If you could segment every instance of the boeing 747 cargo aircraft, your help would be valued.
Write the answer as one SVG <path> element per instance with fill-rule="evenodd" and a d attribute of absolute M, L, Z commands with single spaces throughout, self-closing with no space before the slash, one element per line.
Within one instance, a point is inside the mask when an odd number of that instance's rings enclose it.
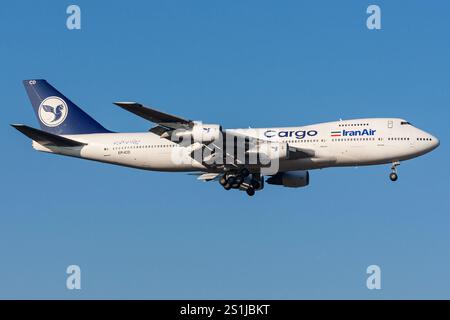
<path fill-rule="evenodd" d="M 20 124 L 11 125 L 31 139 L 33 148 L 40 151 L 147 170 L 178 172 L 192 172 L 199 180 L 208 181 L 217 180 L 225 190 L 235 189 L 245 191 L 251 197 L 266 184 L 290 187 L 306 187 L 309 183 L 309 170 L 333 167 L 391 164 L 391 171 L 389 176 L 392 181 L 398 180 L 397 167 L 401 162 L 426 154 L 439 146 L 439 140 L 432 135 L 414 126 L 406 120 L 397 118 L 371 118 L 335 121 L 304 126 L 250 129 L 223 129 L 219 124 L 205 124 L 162 112 L 135 102 L 118 102 L 114 104 L 155 124 L 147 132 L 121 133 L 108 130 L 44 80 L 24 80 L 24 85 L 40 125 L 41 130 Z"/>

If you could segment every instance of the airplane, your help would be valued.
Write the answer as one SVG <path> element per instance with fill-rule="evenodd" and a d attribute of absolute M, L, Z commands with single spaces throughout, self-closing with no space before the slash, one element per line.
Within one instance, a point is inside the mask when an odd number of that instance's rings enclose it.
<path fill-rule="evenodd" d="M 152 171 L 185 172 L 195 175 L 201 181 L 218 181 L 225 190 L 235 189 L 244 191 L 251 197 L 266 184 L 295 188 L 309 186 L 309 171 L 323 168 L 391 164 L 390 181 L 398 180 L 397 168 L 400 162 L 424 155 L 438 147 L 440 143 L 438 138 L 414 126 L 408 121 L 398 118 L 368 118 L 328 122 L 304 126 L 248 129 L 224 129 L 218 124 L 207 124 L 168 114 L 135 102 L 114 102 L 118 107 L 154 123 L 148 132 L 126 133 L 113 132 L 105 128 L 46 81 L 41 79 L 22 81 L 40 125 L 41 130 L 21 124 L 11 124 L 14 128 L 31 139 L 33 148 L 39 151 Z"/>

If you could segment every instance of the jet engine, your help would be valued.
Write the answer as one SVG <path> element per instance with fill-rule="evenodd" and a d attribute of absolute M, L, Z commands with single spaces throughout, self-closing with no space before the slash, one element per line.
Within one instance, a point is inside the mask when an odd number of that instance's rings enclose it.
<path fill-rule="evenodd" d="M 294 188 L 303 187 L 309 185 L 309 171 L 290 171 L 288 172 L 281 172 L 268 178 L 266 181 L 269 184 L 278 185 L 282 185 L 286 187 L 290 187 Z"/>
<path fill-rule="evenodd" d="M 173 134 L 177 142 L 179 138 L 186 139 L 191 139 L 195 142 L 206 144 L 208 144 L 214 141 L 218 141 L 221 137 L 222 127 L 216 124 L 203 124 L 198 122 L 194 122 L 192 129 L 187 130 L 181 129 L 175 130 Z"/>
<path fill-rule="evenodd" d="M 267 154 L 271 160 L 276 160 L 276 159 L 280 160 L 284 160 L 289 158 L 289 147 L 287 143 L 279 142 L 272 142 L 267 144 Z"/>
<path fill-rule="evenodd" d="M 221 137 L 222 128 L 220 125 L 214 124 L 209 124 L 195 123 L 193 128 L 192 131 L 192 137 L 194 141 L 194 142 L 198 142 L 206 144 L 214 141 L 218 141 Z"/>
<path fill-rule="evenodd" d="M 257 145 L 252 146 L 246 153 L 251 156 L 258 156 L 261 162 L 266 163 L 275 160 L 284 160 L 289 158 L 289 147 L 287 143 L 279 142 L 264 142 L 266 143 L 261 143 Z"/>

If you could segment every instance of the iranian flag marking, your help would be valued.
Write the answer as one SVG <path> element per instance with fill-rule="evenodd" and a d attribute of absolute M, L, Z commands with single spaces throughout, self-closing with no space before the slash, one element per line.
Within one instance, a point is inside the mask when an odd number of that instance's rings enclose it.
<path fill-rule="evenodd" d="M 332 131 L 331 133 L 331 137 L 340 137 L 341 135 L 341 131 Z"/>

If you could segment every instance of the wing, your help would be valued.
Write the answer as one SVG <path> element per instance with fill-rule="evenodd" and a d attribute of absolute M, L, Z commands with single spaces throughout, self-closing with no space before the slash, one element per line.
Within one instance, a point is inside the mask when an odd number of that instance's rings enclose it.
<path fill-rule="evenodd" d="M 114 104 L 124 109 L 125 110 L 135 114 L 149 121 L 156 123 L 164 129 L 187 129 L 192 128 L 194 124 L 193 121 L 176 116 L 165 113 L 152 108 L 146 107 L 139 103 L 135 102 L 115 102 Z"/>
<path fill-rule="evenodd" d="M 270 144 L 275 142 L 250 136 L 243 133 L 237 132 L 233 130 L 225 130 L 223 133 L 223 139 L 222 143 L 217 143 L 212 142 L 207 144 L 197 143 L 191 146 L 192 150 L 191 157 L 196 160 L 204 164 L 209 171 L 224 170 L 228 168 L 247 167 L 246 163 L 235 157 L 237 149 L 244 149 L 244 153 L 252 152 L 248 149 L 257 144 Z M 193 128 L 195 124 L 194 121 L 165 113 L 152 108 L 146 107 L 139 103 L 135 102 L 115 102 L 114 104 L 145 119 L 158 124 L 158 126 L 151 128 L 150 132 L 154 133 L 163 138 L 170 139 L 170 134 L 173 130 L 182 129 L 189 130 Z M 289 151 L 290 159 L 308 158 L 314 156 L 314 150 L 301 149 L 289 146 Z M 217 155 L 211 154 L 209 159 L 197 159 L 194 153 L 203 154 L 203 149 L 208 149 L 211 151 L 220 151 L 224 161 L 220 164 L 214 164 L 214 161 L 207 161 L 212 159 Z M 226 139 L 241 138 L 238 140 L 245 142 L 234 147 L 234 152 L 224 148 Z"/>

